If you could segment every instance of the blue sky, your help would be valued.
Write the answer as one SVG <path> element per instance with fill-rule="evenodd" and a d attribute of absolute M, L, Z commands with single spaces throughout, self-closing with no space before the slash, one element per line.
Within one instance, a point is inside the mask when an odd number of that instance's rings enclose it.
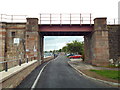
<path fill-rule="evenodd" d="M 66 43 L 72 42 L 74 40 L 80 41 L 80 42 L 84 41 L 84 40 L 83 36 L 45 36 L 44 39 L 44 49 L 45 51 L 56 50 L 61 49 L 64 45 L 65 47 Z"/>

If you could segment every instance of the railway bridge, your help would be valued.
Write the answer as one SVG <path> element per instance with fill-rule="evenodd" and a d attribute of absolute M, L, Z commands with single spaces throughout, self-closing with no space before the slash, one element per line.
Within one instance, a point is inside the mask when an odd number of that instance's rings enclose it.
<path fill-rule="evenodd" d="M 26 18 L 27 22 L 16 22 L 0 22 L 0 39 L 2 43 L 0 45 L 1 50 L 0 53 L 0 61 L 4 61 L 22 58 L 23 59 L 23 63 L 27 58 L 30 60 L 33 58 L 36 58 L 40 60 L 43 60 L 43 48 L 44 36 L 84 36 L 84 47 L 85 57 L 85 61 L 98 66 L 104 65 L 108 65 L 109 63 L 109 59 L 114 58 L 118 59 L 119 57 L 119 50 L 117 50 L 119 45 L 119 25 L 107 25 L 107 19 L 106 17 L 96 18 L 92 18 L 92 15 L 90 14 L 85 15 L 83 14 L 40 14 L 40 18 Z M 13 20 L 13 16 L 12 14 L 12 19 L 10 20 Z M 114 47 L 115 50 L 111 49 Z M 16 40 L 19 42 L 14 42 Z M 3 66 L 2 65 L 0 66 L 4 68 Z M 115 45 L 112 44 L 114 43 Z M 111 56 L 112 54 L 112 58 Z"/>
<path fill-rule="evenodd" d="M 18 65 L 18 61 L 20 65 L 23 63 L 28 62 L 32 60 L 37 60 L 40 62 L 38 63 L 44 62 L 44 52 L 43 54 L 44 48 L 43 49 L 44 43 L 44 36 L 84 36 L 84 52 L 85 60 L 84 62 L 92 64 L 98 66 L 105 66 L 110 64 L 109 60 L 111 59 L 118 60 L 120 59 L 120 48 L 119 50 L 120 43 L 120 25 L 108 25 L 107 22 L 107 18 L 105 17 L 101 17 L 92 19 L 92 17 L 90 13 L 89 15 L 84 17 L 82 14 L 69 14 L 65 15 L 61 14 L 53 15 L 55 14 L 40 14 L 40 18 L 26 18 L 27 21 L 23 23 L 24 22 L 5 22 L 1 21 L 0 24 L 0 70 L 4 70 L 4 68 L 7 72 L 7 69 L 12 67 Z M 30 70 L 30 71 L 38 65 L 36 63 L 33 67 L 31 66 L 32 69 L 27 70 L 28 71 L 23 73 L 27 73 Z M 14 18 L 10 19 L 13 20 L 13 19 Z"/>

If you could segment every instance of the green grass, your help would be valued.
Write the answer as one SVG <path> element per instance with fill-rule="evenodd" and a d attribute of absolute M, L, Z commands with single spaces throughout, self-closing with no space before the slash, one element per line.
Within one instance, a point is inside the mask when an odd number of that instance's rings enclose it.
<path fill-rule="evenodd" d="M 102 76 L 113 79 L 118 80 L 120 80 L 120 71 L 110 70 L 89 70 L 96 73 Z"/>

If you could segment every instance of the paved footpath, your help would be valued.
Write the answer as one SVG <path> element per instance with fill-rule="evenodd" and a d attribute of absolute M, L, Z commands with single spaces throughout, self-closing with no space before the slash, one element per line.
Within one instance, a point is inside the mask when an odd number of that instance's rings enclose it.
<path fill-rule="evenodd" d="M 85 77 L 76 71 L 71 67 L 70 67 L 68 63 L 67 63 L 69 59 L 68 59 L 64 56 L 60 55 L 54 60 L 53 60 L 46 66 L 41 74 L 40 78 L 38 80 L 37 85 L 36 83 L 35 88 L 112 88 L 112 87 L 104 83 L 102 83 L 98 81 L 93 80 L 86 77 Z M 42 68 L 46 63 L 36 68 L 26 79 L 21 82 L 21 84 L 16 88 L 31 88 L 37 76 Z"/>

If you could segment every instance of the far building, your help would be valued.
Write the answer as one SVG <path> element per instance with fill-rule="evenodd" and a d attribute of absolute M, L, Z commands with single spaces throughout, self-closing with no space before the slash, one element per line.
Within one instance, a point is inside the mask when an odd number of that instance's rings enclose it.
<path fill-rule="evenodd" d="M 118 24 L 120 24 L 120 0 L 118 3 Z"/>

